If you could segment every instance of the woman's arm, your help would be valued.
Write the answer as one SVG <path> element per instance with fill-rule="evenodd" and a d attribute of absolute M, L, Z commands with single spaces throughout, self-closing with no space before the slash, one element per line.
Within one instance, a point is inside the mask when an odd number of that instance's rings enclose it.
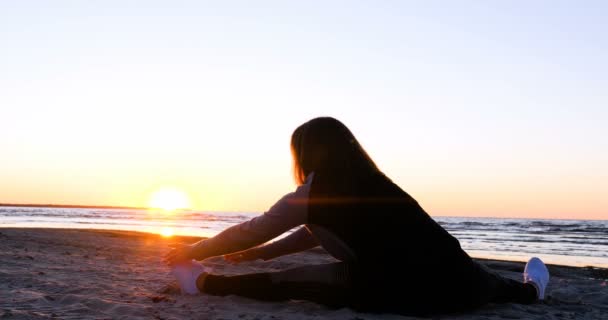
<path fill-rule="evenodd" d="M 228 254 L 245 250 L 260 245 L 297 226 L 307 223 L 308 197 L 313 175 L 311 174 L 305 184 L 298 187 L 295 192 L 288 194 L 281 199 L 264 214 L 248 221 L 228 228 L 212 238 L 200 241 L 191 245 L 181 245 L 173 249 L 165 255 L 164 261 L 170 265 L 191 259 L 203 260 L 210 257 Z"/>
<path fill-rule="evenodd" d="M 286 237 L 263 246 L 259 248 L 261 251 L 260 259 L 269 260 L 281 256 L 304 251 L 320 245 L 316 239 L 306 227 L 303 227 Z"/>
<path fill-rule="evenodd" d="M 223 256 L 225 259 L 231 262 L 237 263 L 245 261 L 249 261 L 258 259 L 269 260 L 281 256 L 307 250 L 315 247 L 319 245 L 318 241 L 313 237 L 308 228 L 302 227 L 286 237 L 268 244 Z"/>
<path fill-rule="evenodd" d="M 212 238 L 197 242 L 192 248 L 192 257 L 198 260 L 202 260 L 210 257 L 222 255 L 240 251 L 262 244 L 306 222 L 307 213 L 308 185 L 302 185 L 294 192 L 286 195 L 265 213 L 246 222 L 230 227 Z"/>

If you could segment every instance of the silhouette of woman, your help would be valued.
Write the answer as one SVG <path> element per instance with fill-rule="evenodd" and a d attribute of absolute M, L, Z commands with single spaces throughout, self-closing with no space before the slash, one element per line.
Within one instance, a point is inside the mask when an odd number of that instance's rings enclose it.
<path fill-rule="evenodd" d="M 462 250 L 459 242 L 430 217 L 416 201 L 381 172 L 347 127 L 335 118 L 321 117 L 306 122 L 294 131 L 291 140 L 295 179 L 299 185 L 295 192 L 287 194 L 265 213 L 251 220 L 231 227 L 212 238 L 172 249 L 165 257 L 184 293 L 195 294 L 201 292 L 214 295 L 237 295 L 263 300 L 277 301 L 292 299 L 308 300 L 334 307 L 350 307 L 356 310 L 371 312 L 391 312 L 414 315 L 466 311 L 490 302 L 530 303 L 543 298 L 549 275 L 545 265 L 537 258 L 532 258 L 526 266 L 523 282 L 505 278 L 475 262 Z M 195 261 L 221 255 L 227 260 L 235 263 L 258 259 L 268 259 L 313 248 L 320 245 L 339 262 L 301 267 L 284 271 L 230 276 L 215 275 Z M 302 227 L 281 240 L 261 245 L 298 225 Z"/>

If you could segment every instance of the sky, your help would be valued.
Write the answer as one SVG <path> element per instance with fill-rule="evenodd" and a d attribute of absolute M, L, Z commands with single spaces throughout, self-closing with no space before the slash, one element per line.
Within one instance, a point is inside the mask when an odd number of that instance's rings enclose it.
<path fill-rule="evenodd" d="M 580 219 L 608 219 L 608 3 L 599 1 L 300 1 L 0 1 L 0 202 L 136 206 L 147 206 L 151 195 L 165 187 L 184 191 L 194 208 L 201 210 L 262 212 L 295 187 L 291 173 L 290 135 L 299 124 L 318 116 L 335 116 L 348 126 L 384 172 L 412 196 L 433 216 L 481 216 Z"/>

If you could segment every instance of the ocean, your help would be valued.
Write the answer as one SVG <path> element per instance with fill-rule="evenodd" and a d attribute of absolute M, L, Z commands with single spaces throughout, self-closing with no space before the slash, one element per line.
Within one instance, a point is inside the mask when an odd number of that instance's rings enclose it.
<path fill-rule="evenodd" d="M 465 250 L 473 257 L 521 261 L 525 261 L 532 256 L 538 256 L 547 263 L 576 266 L 591 266 L 608 268 L 608 220 L 564 220 L 434 217 L 441 225 L 458 239 Z M 168 212 L 140 209 L 43 208 L 39 207 L 0 207 L 0 227 L 18 227 L 71 228 L 125 230 L 207 237 L 213 236 L 230 226 L 250 219 L 261 213 L 247 213 L 184 211 Z"/>

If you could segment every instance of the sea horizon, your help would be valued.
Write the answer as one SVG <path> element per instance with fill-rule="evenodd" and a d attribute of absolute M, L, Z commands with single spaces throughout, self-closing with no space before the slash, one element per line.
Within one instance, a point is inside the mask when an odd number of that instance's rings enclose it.
<path fill-rule="evenodd" d="M 168 211 L 161 208 L 148 207 L 142 206 L 105 205 L 70 204 L 55 204 L 33 203 L 0 203 L 0 207 L 20 207 L 43 208 L 70 208 L 93 209 L 108 209 L 145 210 Z M 513 216 L 494 216 L 490 215 L 484 216 L 447 215 L 436 215 L 429 213 L 430 216 L 434 218 L 469 218 L 492 219 L 509 219 L 532 220 L 561 220 L 584 221 L 608 221 L 608 219 L 592 218 L 561 218 L 551 217 L 529 216 L 525 217 Z M 259 211 L 219 210 L 215 210 L 192 208 L 177 208 L 169 211 L 181 212 L 186 211 L 197 211 L 215 213 L 233 213 L 248 212 L 261 214 L 265 211 Z"/>

